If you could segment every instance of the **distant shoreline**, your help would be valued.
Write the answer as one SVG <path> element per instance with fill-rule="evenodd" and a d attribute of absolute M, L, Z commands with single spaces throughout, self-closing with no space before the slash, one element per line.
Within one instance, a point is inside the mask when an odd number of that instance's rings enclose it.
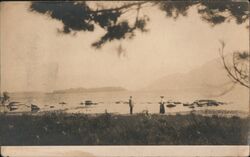
<path fill-rule="evenodd" d="M 9 94 L 66 94 L 83 93 L 90 93 L 107 92 L 112 92 L 129 91 L 125 88 L 121 87 L 116 87 L 106 86 L 108 87 L 103 87 L 89 88 L 85 88 L 81 87 L 77 88 L 73 88 L 57 90 L 54 90 L 50 92 L 40 91 L 23 91 L 13 92 L 9 92 Z"/>
<path fill-rule="evenodd" d="M 61 90 L 55 90 L 51 93 L 57 94 L 58 93 L 79 93 L 94 92 L 110 92 L 115 91 L 113 92 L 122 91 L 126 91 L 126 89 L 122 87 L 107 87 L 91 88 L 85 88 L 79 87 L 81 88 L 73 88 Z"/>

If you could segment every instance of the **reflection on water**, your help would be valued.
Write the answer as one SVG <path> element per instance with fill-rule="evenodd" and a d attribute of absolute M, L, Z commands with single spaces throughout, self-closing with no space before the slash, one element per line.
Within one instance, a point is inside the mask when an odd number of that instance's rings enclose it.
<path fill-rule="evenodd" d="M 170 113 L 173 112 L 182 112 L 194 110 L 213 109 L 225 110 L 229 110 L 248 111 L 248 96 L 246 95 L 240 98 L 234 97 L 230 95 L 221 97 L 213 98 L 204 97 L 196 93 L 184 93 L 158 92 L 132 92 L 125 91 L 121 92 L 109 92 L 101 93 L 103 92 L 93 93 L 83 93 L 61 94 L 28 94 L 11 94 L 11 101 L 17 101 L 26 104 L 34 104 L 40 107 L 40 111 L 63 110 L 70 113 L 103 113 L 106 111 L 110 113 L 116 113 L 125 114 L 129 113 L 129 107 L 127 103 L 130 95 L 132 95 L 135 103 L 134 112 L 139 113 L 147 110 L 150 113 L 159 113 L 159 106 L 160 96 L 164 95 L 166 101 L 177 101 L 182 103 L 177 103 L 175 107 L 170 108 L 166 107 L 166 112 Z M 227 104 L 217 106 L 201 107 L 191 108 L 182 104 L 184 103 L 191 103 L 199 99 L 211 99 L 226 103 Z M 97 104 L 94 105 L 86 106 L 80 102 L 83 102 L 87 100 L 90 100 Z M 19 111 L 23 111 L 28 110 L 27 106 L 19 109 Z"/>

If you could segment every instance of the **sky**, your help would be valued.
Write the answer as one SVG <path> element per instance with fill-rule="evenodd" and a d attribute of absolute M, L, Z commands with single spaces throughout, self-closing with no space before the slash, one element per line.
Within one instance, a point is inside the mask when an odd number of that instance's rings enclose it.
<path fill-rule="evenodd" d="M 236 50 L 249 50 L 249 34 L 245 24 L 239 25 L 235 24 L 235 22 L 225 23 L 212 27 L 206 22 L 202 21 L 194 8 L 188 12 L 188 17 L 181 17 L 175 20 L 166 17 L 164 13 L 155 8 L 145 9 L 143 12 L 147 14 L 151 19 L 147 26 L 150 32 L 144 33 L 137 32 L 136 37 L 132 40 L 116 41 L 111 43 L 107 43 L 102 49 L 98 50 L 94 49 L 91 44 L 99 39 L 104 33 L 100 28 L 93 32 L 79 32 L 74 35 L 67 35 L 58 33 L 57 30 L 63 27 L 61 22 L 48 17 L 28 10 L 29 6 L 29 2 L 6 2 L 1 3 L 0 16 L 0 22 L 1 77 L 1 91 L 49 91 L 60 89 L 83 87 L 87 88 L 109 86 L 120 86 L 132 90 L 143 88 L 162 77 L 177 73 L 185 73 L 198 67 L 209 61 L 219 57 L 218 49 L 220 48 L 219 40 L 223 40 L 226 44 L 225 53 L 231 53 Z M 117 48 L 121 44 L 126 54 L 127 55 L 119 57 L 117 54 Z M 127 14 L 129 18 L 134 16 Z"/>

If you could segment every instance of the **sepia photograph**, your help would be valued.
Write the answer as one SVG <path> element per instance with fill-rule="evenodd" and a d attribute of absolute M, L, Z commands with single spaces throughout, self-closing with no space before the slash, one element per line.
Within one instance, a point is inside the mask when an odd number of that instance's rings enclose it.
<path fill-rule="evenodd" d="M 153 156 L 157 156 L 161 151 L 157 149 L 161 147 L 163 152 L 169 150 L 173 156 L 184 156 L 193 152 L 183 147 L 183 152 L 173 151 L 171 145 L 201 146 L 209 145 L 248 146 L 250 142 L 249 121 L 249 87 L 250 56 L 249 49 L 249 2 L 244 0 L 170 0 L 168 1 L 41 1 L 1 2 L 0 9 L 0 146 L 6 146 L 46 146 L 47 153 L 51 150 L 48 146 L 86 146 L 85 156 L 102 156 L 93 148 L 97 148 L 101 152 L 105 150 L 100 146 L 122 146 L 114 149 L 113 156 L 117 157 L 118 153 L 125 152 L 132 157 L 127 146 L 138 146 L 137 156 L 144 156 L 142 152 L 146 152 Z M 35 152 L 30 148 L 25 151 L 20 147 L 1 148 L 1 152 L 10 156 L 16 156 L 15 154 Z M 226 156 L 241 156 L 239 151 L 234 151 L 229 147 L 226 152 L 232 152 Z M 80 148 L 72 147 L 74 153 L 81 152 Z M 155 152 L 147 152 L 151 145 Z M 63 149 L 59 147 L 58 151 L 65 155 Z M 107 154 L 102 157 L 112 156 L 112 154 Z M 33 150 L 41 151 L 37 147 Z M 13 154 L 14 148 L 18 151 Z M 201 147 L 198 151 L 205 150 Z"/>

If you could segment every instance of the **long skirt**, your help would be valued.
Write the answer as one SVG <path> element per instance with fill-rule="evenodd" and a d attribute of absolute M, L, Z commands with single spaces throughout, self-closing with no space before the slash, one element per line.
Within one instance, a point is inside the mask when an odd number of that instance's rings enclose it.
<path fill-rule="evenodd" d="M 164 114 L 165 113 L 165 109 L 164 104 L 160 104 L 160 114 Z"/>

